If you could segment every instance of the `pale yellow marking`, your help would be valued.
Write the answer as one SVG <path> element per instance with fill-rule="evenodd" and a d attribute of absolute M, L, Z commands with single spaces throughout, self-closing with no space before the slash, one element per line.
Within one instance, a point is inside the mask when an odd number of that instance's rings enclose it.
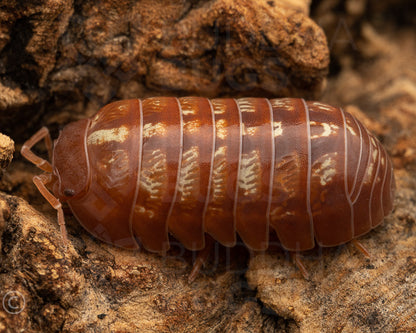
<path fill-rule="evenodd" d="M 195 120 L 185 122 L 184 127 L 184 131 L 187 133 L 192 134 L 198 132 L 201 125 L 200 121 L 197 119 Z"/>
<path fill-rule="evenodd" d="M 376 150 L 375 149 L 372 153 L 372 156 L 374 160 L 376 159 L 378 155 L 378 151 Z"/>
<path fill-rule="evenodd" d="M 161 122 L 156 122 L 158 123 L 148 123 L 143 126 L 143 137 L 148 138 L 152 137 L 153 136 L 166 136 L 167 134 L 167 127 L 165 123 Z"/>
<path fill-rule="evenodd" d="M 353 127 L 348 124 L 347 125 L 347 129 L 351 134 L 353 136 L 357 136 L 357 134 L 354 130 Z"/>
<path fill-rule="evenodd" d="M 212 216 L 222 216 L 224 213 L 224 209 L 220 206 L 214 206 L 213 204 L 209 204 L 207 208 L 207 212 Z"/>
<path fill-rule="evenodd" d="M 191 148 L 184 152 L 182 158 L 182 162 L 178 184 L 178 192 L 180 196 L 180 202 L 192 202 L 198 199 L 197 197 L 200 192 L 200 184 L 199 180 L 200 176 L 199 157 L 199 146 L 192 146 Z"/>
<path fill-rule="evenodd" d="M 97 123 L 103 119 L 106 121 L 109 120 L 114 120 L 119 118 L 127 113 L 128 109 L 127 105 L 121 105 L 116 108 L 107 109 L 106 112 L 98 112 L 94 117 L 92 121 L 92 126 L 93 126 Z"/>
<path fill-rule="evenodd" d="M 186 109 L 182 108 L 182 114 L 187 116 L 188 115 L 195 115 L 196 113 L 194 109 L 192 108 L 188 108 Z"/>
<path fill-rule="evenodd" d="M 337 130 L 340 128 L 334 124 L 321 123 L 324 128 L 324 132 L 320 135 L 325 137 L 337 132 Z"/>
<path fill-rule="evenodd" d="M 129 157 L 127 152 L 123 149 L 118 149 L 120 150 L 108 151 L 102 155 L 102 158 L 97 161 L 96 164 L 100 178 L 104 180 L 105 184 L 110 188 L 115 187 L 123 187 L 128 180 L 130 172 L 129 165 Z"/>
<path fill-rule="evenodd" d="M 245 134 L 252 136 L 256 136 L 258 132 L 259 128 L 260 127 L 245 127 L 246 131 Z"/>
<path fill-rule="evenodd" d="M 227 147 L 225 146 L 221 146 L 215 151 L 214 158 L 214 163 L 212 177 L 212 185 L 211 189 L 212 197 L 212 203 L 218 204 L 222 202 L 226 199 L 227 179 L 228 176 L 227 171 L 227 167 L 228 165 L 226 157 Z"/>
<path fill-rule="evenodd" d="M 320 179 L 320 184 L 324 186 L 331 182 L 336 173 L 336 167 L 335 169 L 336 161 L 336 157 L 337 153 L 332 153 L 333 158 L 327 154 L 321 157 L 320 160 L 324 159 L 323 160 L 323 161 L 317 169 L 313 169 L 313 172 L 314 176 L 318 176 Z M 316 163 L 319 161 L 315 162 Z"/>
<path fill-rule="evenodd" d="M 294 216 L 295 214 L 296 213 L 292 211 L 288 211 L 287 208 L 279 206 L 277 207 L 271 211 L 271 217 L 275 219 L 272 220 L 279 220 L 275 218 L 277 217 L 280 219 L 284 217 L 285 216 Z"/>
<path fill-rule="evenodd" d="M 183 98 L 181 102 L 180 103 L 182 114 L 183 115 L 195 115 L 197 110 L 197 106 L 192 103 L 194 99 L 195 98 L 189 97 L 191 98 Z"/>
<path fill-rule="evenodd" d="M 97 113 L 93 119 L 94 123 L 95 122 L 100 118 L 100 113 Z"/>
<path fill-rule="evenodd" d="M 255 111 L 254 105 L 252 103 L 245 99 L 239 99 L 238 101 L 240 112 L 243 112 L 254 113 Z"/>
<path fill-rule="evenodd" d="M 118 107 L 119 111 L 121 111 L 123 114 L 125 110 L 126 112 L 128 108 L 127 109 L 127 105 L 123 104 L 125 105 L 121 105 Z"/>
<path fill-rule="evenodd" d="M 277 122 L 273 122 L 273 135 L 274 137 L 281 136 L 283 132 L 283 128 L 282 123 L 281 121 Z"/>
<path fill-rule="evenodd" d="M 332 111 L 333 109 L 333 108 L 325 104 L 323 104 L 319 102 L 313 102 L 312 105 L 317 106 L 319 109 L 328 111 Z"/>
<path fill-rule="evenodd" d="M 255 126 L 251 127 L 246 126 L 243 122 L 241 125 L 241 129 L 242 135 L 246 135 L 253 136 L 257 135 L 258 131 L 259 131 L 259 127 Z"/>
<path fill-rule="evenodd" d="M 246 127 L 244 123 L 241 123 L 240 127 L 241 135 L 247 135 Z"/>
<path fill-rule="evenodd" d="M 224 140 L 226 139 L 228 134 L 227 122 L 225 119 L 221 119 L 215 122 L 216 129 L 216 136 L 221 139 Z"/>
<path fill-rule="evenodd" d="M 314 121 L 312 121 L 309 123 L 313 126 L 318 126 L 323 127 L 323 132 L 315 135 L 311 136 L 311 140 L 312 139 L 323 137 L 327 137 L 329 136 L 337 133 L 340 127 L 334 124 L 322 123 L 318 123 Z"/>
<path fill-rule="evenodd" d="M 168 168 L 166 152 L 160 149 L 157 149 L 152 151 L 146 150 L 143 151 L 143 158 L 140 177 L 139 180 L 139 192 L 146 191 L 148 195 L 145 202 L 140 202 L 140 193 L 134 208 L 134 214 L 150 219 L 157 217 L 163 202 L 163 198 L 168 186 L 168 177 L 167 170 Z"/>
<path fill-rule="evenodd" d="M 109 161 L 108 159 L 108 164 L 112 164 L 113 163 L 117 160 L 118 156 L 117 155 L 113 155 L 110 159 Z M 124 152 L 123 150 L 120 152 Z"/>
<path fill-rule="evenodd" d="M 325 185 L 332 180 L 333 176 L 336 174 L 336 170 L 333 168 L 328 168 L 330 169 L 326 169 L 321 177 L 320 181 L 321 185 Z"/>
<path fill-rule="evenodd" d="M 153 99 L 152 100 L 151 106 L 152 104 L 152 106 L 156 106 L 155 110 L 156 109 L 160 111 L 163 110 L 159 107 L 162 105 L 162 100 L 159 98 L 155 98 Z"/>
<path fill-rule="evenodd" d="M 158 149 L 151 151 L 144 151 L 143 158 L 141 174 L 140 179 L 140 188 L 148 192 L 149 194 L 149 200 L 154 201 L 161 203 L 162 198 L 165 192 L 168 181 L 167 171 L 168 167 L 166 153 L 160 149 Z"/>
<path fill-rule="evenodd" d="M 273 107 L 281 108 L 285 108 L 288 111 L 293 112 L 294 110 L 294 106 L 291 100 L 289 99 L 284 98 L 282 99 L 276 99 L 272 100 L 272 103 L 271 103 Z"/>
<path fill-rule="evenodd" d="M 116 128 L 99 130 L 92 133 L 88 136 L 88 144 L 95 145 L 104 144 L 102 143 L 113 141 L 121 143 L 125 141 L 127 138 L 129 133 L 129 129 L 124 126 L 120 126 L 122 127 Z"/>
<path fill-rule="evenodd" d="M 238 187 L 243 190 L 243 196 L 252 195 L 256 197 L 260 197 L 261 195 L 262 171 L 260 157 L 260 153 L 256 150 L 252 150 L 250 153 L 242 154 L 240 168 L 240 172 L 238 182 Z"/>
<path fill-rule="evenodd" d="M 372 152 L 371 161 L 369 166 L 367 170 L 366 184 L 367 182 L 368 184 L 371 180 L 371 176 L 373 173 L 375 166 L 376 158 L 377 160 L 378 151 L 376 147 L 374 147 Z M 372 138 L 371 140 L 374 142 L 374 141 Z"/>
<path fill-rule="evenodd" d="M 368 182 L 369 184 L 371 180 L 370 178 L 373 172 L 374 167 L 374 163 L 372 162 L 371 162 L 367 170 L 367 176 L 364 182 L 368 184 Z"/>
<path fill-rule="evenodd" d="M 287 105 L 287 101 L 284 99 L 273 99 L 271 103 L 273 107 L 285 107 L 283 106 Z"/>
<path fill-rule="evenodd" d="M 146 207 L 139 205 L 135 205 L 134 209 L 135 215 L 146 215 L 147 218 L 151 219 L 155 216 L 155 212 L 152 210 L 146 208 Z"/>
<path fill-rule="evenodd" d="M 214 114 L 224 114 L 226 111 L 226 104 L 220 103 L 215 103 L 214 108 Z"/>
<path fill-rule="evenodd" d="M 282 193 L 286 199 L 293 199 L 296 195 L 296 191 L 299 181 L 299 174 L 292 170 L 299 170 L 300 166 L 300 160 L 299 155 L 294 152 L 293 153 L 285 156 L 278 162 L 276 162 L 275 167 L 273 186 L 274 191 L 278 190 L 277 191 Z"/>

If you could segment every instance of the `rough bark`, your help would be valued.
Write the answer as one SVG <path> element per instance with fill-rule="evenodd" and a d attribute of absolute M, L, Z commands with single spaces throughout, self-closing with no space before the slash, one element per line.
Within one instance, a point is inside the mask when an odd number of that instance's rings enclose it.
<path fill-rule="evenodd" d="M 0 10 L 0 72 L 4 78 L 0 81 L 0 120 L 0 126 L 8 135 L 16 130 L 22 132 L 40 121 L 47 124 L 62 123 L 96 112 L 98 108 L 112 100 L 163 95 L 235 96 L 240 95 L 297 96 L 318 97 L 322 91 L 329 62 L 329 54 L 324 33 L 308 16 L 308 1 L 304 0 L 278 2 L 274 1 L 238 1 L 226 0 L 204 1 L 164 1 L 96 0 L 75 2 L 68 0 L 44 0 L 33 2 L 20 2 L 5 0 Z M 27 123 L 21 123 L 26 118 L 31 120 Z"/>

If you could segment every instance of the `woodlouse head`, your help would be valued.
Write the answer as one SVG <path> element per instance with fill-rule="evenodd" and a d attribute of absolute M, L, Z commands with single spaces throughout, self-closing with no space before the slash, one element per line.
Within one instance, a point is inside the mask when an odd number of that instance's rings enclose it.
<path fill-rule="evenodd" d="M 52 186 L 54 194 L 62 201 L 66 201 L 73 198 L 78 197 L 87 191 L 89 180 L 89 167 L 88 158 L 86 150 L 85 137 L 86 131 L 88 127 L 89 120 L 86 119 L 75 122 L 69 124 L 64 127 L 54 144 L 52 164 L 53 169 L 53 173 L 55 180 Z"/>

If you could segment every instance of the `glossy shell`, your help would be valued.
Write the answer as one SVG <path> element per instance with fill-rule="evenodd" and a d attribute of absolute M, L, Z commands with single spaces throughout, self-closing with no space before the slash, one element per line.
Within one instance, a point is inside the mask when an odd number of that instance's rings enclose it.
<path fill-rule="evenodd" d="M 205 232 L 224 245 L 234 246 L 238 234 L 250 249 L 261 250 L 268 248 L 269 234 L 274 229 L 283 247 L 294 252 L 313 248 L 316 242 L 322 246 L 336 246 L 370 231 L 391 211 L 395 188 L 392 164 L 386 152 L 377 139 L 367 131 L 359 121 L 341 109 L 316 102 L 306 102 L 302 99 L 267 99 L 257 98 L 223 99 L 156 97 L 115 102 L 104 107 L 93 118 L 68 125 L 55 143 L 53 166 L 59 182 L 54 191 L 61 201 L 67 201 L 76 217 L 89 232 L 101 240 L 127 248 L 142 246 L 149 251 L 162 252 L 169 248 L 168 232 L 189 249 L 198 250 L 204 248 Z M 65 197 L 63 193 L 77 195 Z"/>

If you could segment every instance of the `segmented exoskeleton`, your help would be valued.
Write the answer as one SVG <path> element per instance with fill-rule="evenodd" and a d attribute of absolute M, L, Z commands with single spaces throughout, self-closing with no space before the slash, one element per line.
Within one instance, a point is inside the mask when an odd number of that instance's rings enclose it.
<path fill-rule="evenodd" d="M 169 232 L 188 249 L 199 250 L 204 248 L 205 232 L 225 246 L 234 246 L 238 234 L 248 247 L 257 251 L 268 248 L 269 230 L 275 230 L 283 247 L 291 251 L 300 251 L 313 248 L 316 242 L 321 246 L 333 246 L 347 242 L 369 231 L 380 223 L 392 209 L 395 185 L 391 160 L 377 139 L 354 117 L 341 109 L 320 103 L 288 98 L 271 100 L 260 98 L 223 99 L 156 97 L 142 100 L 136 99 L 115 102 L 103 107 L 94 117 L 67 124 L 51 150 L 52 164 L 36 156 L 29 149 L 43 137 L 51 148 L 49 132 L 44 127 L 23 146 L 22 154 L 47 172 L 33 179 L 41 192 L 58 211 L 60 225 L 64 224 L 61 202 L 67 202 L 80 223 L 94 236 L 104 241 L 126 248 L 137 248 L 139 244 L 149 251 L 164 252 L 169 248 Z M 51 185 L 54 195 L 46 189 L 45 184 Z"/>

